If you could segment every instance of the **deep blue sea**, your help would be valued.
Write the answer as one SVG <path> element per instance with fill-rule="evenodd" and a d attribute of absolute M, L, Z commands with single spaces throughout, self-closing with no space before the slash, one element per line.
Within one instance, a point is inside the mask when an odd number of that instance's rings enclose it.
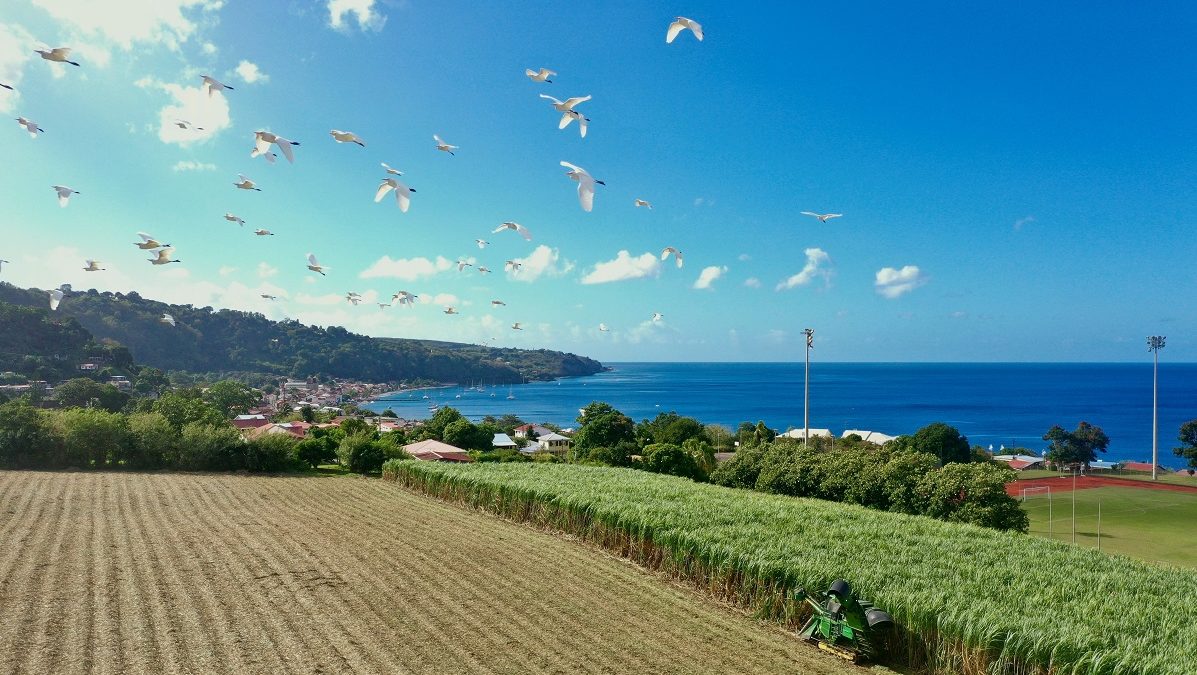
<path fill-rule="evenodd" d="M 1012 364 L 812 363 L 810 388 L 812 428 L 829 428 L 837 435 L 849 428 L 872 430 L 894 435 L 911 433 L 929 422 L 944 421 L 960 429 L 973 444 L 1043 449 L 1042 435 L 1055 423 L 1072 430 L 1082 419 L 1103 428 L 1111 440 L 1107 460 L 1151 460 L 1152 365 L 1146 358 L 1144 363 Z M 395 394 L 366 406 L 378 411 L 391 407 L 400 417 L 419 419 L 429 416 L 429 403 L 454 406 L 471 419 L 511 413 L 529 421 L 575 426 L 578 409 L 592 401 L 608 402 L 638 421 L 666 410 L 734 428 L 742 421 L 761 421 L 779 430 L 803 425 L 803 364 L 788 363 L 614 363 L 611 371 L 591 376 L 474 391 L 458 387 Z M 1160 460 L 1167 467 L 1184 464 L 1172 452 L 1180 424 L 1197 416 L 1197 364 L 1161 363 L 1159 396 Z"/>

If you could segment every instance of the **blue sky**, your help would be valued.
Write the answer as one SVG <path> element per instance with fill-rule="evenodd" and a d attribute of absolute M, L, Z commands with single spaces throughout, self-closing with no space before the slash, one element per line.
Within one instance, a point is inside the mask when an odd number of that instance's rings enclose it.
<path fill-rule="evenodd" d="M 33 140 L 13 121 L 0 136 L 5 159 L 0 278 L 20 285 L 131 290 L 167 301 L 243 309 L 369 333 L 563 349 L 607 360 L 789 360 L 801 357 L 801 328 L 816 329 L 816 358 L 833 361 L 1147 360 L 1144 335 L 1169 335 L 1165 359 L 1193 361 L 1197 180 L 1192 126 L 1195 10 L 1180 3 L 1114 7 L 1061 3 L 1050 6 L 921 5 L 917 15 L 887 2 L 747 8 L 714 2 L 497 3 L 343 0 L 277 3 L 141 0 L 97 8 L 88 0 L 13 0 L 0 11 L 0 80 L 17 88 L 0 94 L 0 113 L 34 119 L 46 132 Z M 592 120 L 587 137 L 556 128 L 558 116 L 538 94 L 594 97 L 580 107 Z M 384 160 L 416 191 L 409 213 L 372 200 Z M 249 157 L 258 128 L 300 141 L 294 165 Z M 601 180 L 593 212 L 583 212 L 559 160 L 580 164 Z M 181 264 L 153 268 L 132 244 L 142 229 L 174 245 Z M 73 47 L 81 68 L 46 63 L 31 51 L 41 45 Z M 686 33 L 667 46 L 665 28 L 679 14 L 704 24 L 704 42 Z M 416 308 L 376 307 L 401 288 L 422 296 Z M 529 227 L 534 241 L 490 231 L 507 219 Z M 236 89 L 209 98 L 199 75 L 210 74 Z M 327 134 L 333 128 L 356 132 L 368 145 L 336 144 Z M 543 66 L 558 72 L 552 84 L 533 83 L 522 73 Z M 665 245 L 683 250 L 684 268 L 656 258 Z M 452 157 L 434 150 L 434 132 L 461 148 Z M 324 278 L 305 269 L 308 251 L 331 269 Z M 81 191 L 60 209 L 51 184 Z M 255 179 L 262 193 L 234 189 L 238 172 Z M 463 258 L 497 271 L 489 276 L 451 264 Z M 825 225 L 799 211 L 844 213 Z M 505 259 L 526 261 L 518 275 L 501 273 Z M 103 260 L 104 272 L 83 273 L 84 258 Z M 205 131 L 176 130 L 174 119 L 188 119 Z M 244 229 L 221 218 L 228 211 L 248 221 Z M 342 296 L 361 292 L 367 302 L 351 307 Z"/>

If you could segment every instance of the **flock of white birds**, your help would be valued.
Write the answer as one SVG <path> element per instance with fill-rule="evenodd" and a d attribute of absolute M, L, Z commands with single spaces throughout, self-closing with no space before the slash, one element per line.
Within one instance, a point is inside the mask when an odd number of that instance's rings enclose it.
<path fill-rule="evenodd" d="M 270 131 L 260 130 L 253 133 L 254 143 L 249 155 L 253 158 L 261 157 L 273 165 L 280 154 L 290 163 L 295 163 L 295 149 L 300 143 Z M 387 177 L 382 178 L 374 196 L 376 204 L 393 192 L 399 211 L 407 213 L 416 190 L 398 179 L 404 173 L 384 162 L 380 163 Z M 589 95 L 568 98 L 563 101 L 546 94 L 541 94 L 561 116 L 558 127 L 563 130 L 576 121 L 581 137 L 585 138 L 591 121 L 577 107 L 593 98 Z M 577 183 L 577 195 L 582 211 L 593 211 L 597 185 L 606 185 L 583 168 L 566 161 L 560 161 L 566 176 Z M 175 248 L 145 232 L 138 232 L 141 241 L 133 244 L 153 256 L 145 260 L 156 266 L 183 262 L 173 257 Z M 689 30 L 698 41 L 703 41 L 703 29 L 699 23 L 686 17 L 678 17 L 667 26 L 666 43 L 672 43 L 684 31 Z M 81 64 L 70 60 L 70 48 L 35 49 L 43 60 L 77 66 Z M 389 303 L 376 303 L 380 310 L 393 306 L 410 307 L 416 304 L 418 296 L 405 289 L 393 294 Z M 234 88 L 208 75 L 201 75 L 208 97 L 223 96 Z M 365 149 L 366 141 L 351 131 L 332 129 L 329 133 L 333 141 L 340 144 L 352 143 Z M 533 237 L 529 229 L 514 221 L 505 221 L 493 230 L 492 235 L 511 231 L 529 242 Z M 558 72 L 542 67 L 524 71 L 531 82 L 551 84 Z M 68 186 L 53 185 L 59 204 L 63 208 L 68 206 L 71 197 L 81 193 Z M 674 246 L 666 246 L 659 255 L 662 262 L 672 255 L 678 268 L 684 267 L 683 252 Z M 44 131 L 35 121 L 19 116 L 16 121 L 34 139 Z M 435 149 L 454 157 L 459 147 L 448 143 L 437 134 L 432 134 Z M 321 264 L 313 253 L 307 253 L 307 270 L 325 276 L 330 268 Z M 239 173 L 234 188 L 249 191 L 262 191 L 252 179 Z M 483 276 L 493 270 L 466 260 L 457 260 L 457 270 L 462 273 L 470 266 Z M 48 291 L 51 310 L 56 310 L 64 297 L 62 288 Z M 89 272 L 105 272 L 102 261 L 87 259 L 83 270 Z M 824 223 L 843 214 L 805 212 L 801 212 Z M 520 260 L 504 261 L 504 271 L 518 274 L 522 266 Z M 351 290 L 344 297 L 349 304 L 356 306 L 362 303 L 362 295 Z M 173 124 L 181 130 L 204 130 L 186 120 L 176 120 Z M 229 211 L 223 215 L 225 220 L 243 226 L 247 221 Z M 652 203 L 636 197 L 634 207 L 652 209 Z M 170 326 L 177 325 L 174 317 L 165 313 L 159 321 Z M 443 313 L 447 315 L 461 314 L 456 306 L 444 306 Z M 490 308 L 506 307 L 506 303 L 497 298 L 490 301 Z M 268 229 L 254 229 L 255 236 L 274 236 Z M 491 242 L 480 238 L 474 240 L 479 249 L 485 249 Z M 651 320 L 659 323 L 665 316 L 659 312 L 653 312 Z M 511 323 L 511 330 L 524 330 L 520 321 Z M 276 301 L 277 295 L 261 294 L 261 299 Z M 604 322 L 597 327 L 601 333 L 611 329 Z M 0 87 L 12 89 L 10 85 L 0 83 Z M 9 261 L 0 260 L 0 266 Z"/>

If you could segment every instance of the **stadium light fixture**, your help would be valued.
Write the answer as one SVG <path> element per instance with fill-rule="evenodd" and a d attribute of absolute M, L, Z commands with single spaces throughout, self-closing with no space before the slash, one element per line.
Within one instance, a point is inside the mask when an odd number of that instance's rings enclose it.
<path fill-rule="evenodd" d="M 1165 345 L 1166 336 L 1148 336 L 1147 340 L 1149 351 L 1153 352 L 1153 399 L 1152 454 L 1152 480 L 1158 480 L 1157 472 L 1158 460 L 1158 353 Z"/>

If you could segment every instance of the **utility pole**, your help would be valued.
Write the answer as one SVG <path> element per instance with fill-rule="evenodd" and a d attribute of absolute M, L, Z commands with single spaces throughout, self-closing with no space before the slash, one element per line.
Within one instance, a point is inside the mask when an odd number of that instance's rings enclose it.
<path fill-rule="evenodd" d="M 810 363 L 810 352 L 813 347 L 813 339 L 814 329 L 807 328 L 802 331 L 806 338 L 805 349 L 805 366 L 804 389 L 804 447 L 809 447 L 809 385 Z"/>
<path fill-rule="evenodd" d="M 1147 339 L 1149 351 L 1153 352 L 1154 361 L 1153 370 L 1153 428 L 1152 435 L 1152 480 L 1158 480 L 1157 472 L 1158 460 L 1158 354 L 1160 349 L 1164 348 L 1166 336 L 1149 336 Z"/>

